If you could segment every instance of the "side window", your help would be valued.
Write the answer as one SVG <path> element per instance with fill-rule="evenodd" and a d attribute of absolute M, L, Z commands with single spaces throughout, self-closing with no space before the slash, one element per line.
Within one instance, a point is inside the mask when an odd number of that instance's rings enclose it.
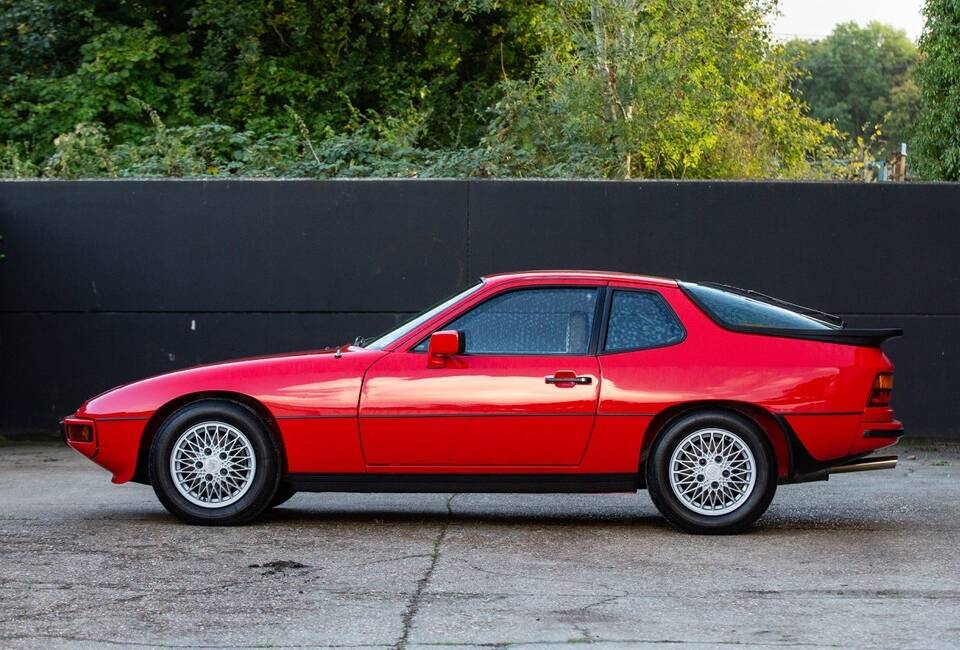
<path fill-rule="evenodd" d="M 685 333 L 680 322 L 662 297 L 658 293 L 634 291 L 614 291 L 604 348 L 604 352 L 613 352 L 658 347 L 677 343 L 684 338 Z"/>
<path fill-rule="evenodd" d="M 580 355 L 587 354 L 596 308 L 598 290 L 594 287 L 523 289 L 508 292 L 490 299 L 440 329 L 460 330 L 464 337 L 464 351 L 468 354 L 559 354 Z M 422 341 L 414 351 L 426 351 L 429 341 Z"/>

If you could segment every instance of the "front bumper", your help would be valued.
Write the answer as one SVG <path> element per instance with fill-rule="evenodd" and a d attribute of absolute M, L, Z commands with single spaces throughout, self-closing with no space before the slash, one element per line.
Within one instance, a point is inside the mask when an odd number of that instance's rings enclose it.
<path fill-rule="evenodd" d="M 88 458 L 92 460 L 96 457 L 99 451 L 99 435 L 96 424 L 92 419 L 80 418 L 72 416 L 64 418 L 60 421 L 61 437 L 67 445 Z M 91 427 L 93 434 L 92 440 L 88 442 L 70 439 L 67 433 L 67 425 L 75 425 Z"/>

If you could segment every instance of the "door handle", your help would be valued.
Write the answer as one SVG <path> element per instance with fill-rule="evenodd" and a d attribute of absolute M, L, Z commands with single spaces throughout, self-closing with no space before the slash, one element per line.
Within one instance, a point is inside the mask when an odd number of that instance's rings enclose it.
<path fill-rule="evenodd" d="M 570 376 L 557 374 L 556 375 L 544 377 L 547 384 L 565 384 L 588 385 L 592 384 L 592 377 L 588 376 L 580 376 L 571 374 Z"/>

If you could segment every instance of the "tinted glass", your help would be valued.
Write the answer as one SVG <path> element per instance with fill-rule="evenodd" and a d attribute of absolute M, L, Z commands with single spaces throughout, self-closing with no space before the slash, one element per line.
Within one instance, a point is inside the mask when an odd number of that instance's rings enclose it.
<path fill-rule="evenodd" d="M 459 330 L 464 336 L 465 353 L 490 354 L 587 354 L 593 325 L 598 291 L 594 288 L 544 288 L 512 291 L 492 298 L 442 328 L 446 330 Z M 423 342 L 415 348 L 421 352 L 427 350 L 427 342 Z"/>
<path fill-rule="evenodd" d="M 648 292 L 614 291 L 604 351 L 610 352 L 657 347 L 676 343 L 684 339 L 684 331 L 676 316 L 660 295 Z"/>
<path fill-rule="evenodd" d="M 484 285 L 479 283 L 449 298 L 421 313 L 409 319 L 395 328 L 365 346 L 370 349 L 382 349 L 440 313 L 468 296 Z"/>
<path fill-rule="evenodd" d="M 692 294 L 713 317 L 727 325 L 743 327 L 777 328 L 810 330 L 837 329 L 835 326 L 783 307 L 720 289 L 696 284 L 684 283 L 683 287 Z"/>

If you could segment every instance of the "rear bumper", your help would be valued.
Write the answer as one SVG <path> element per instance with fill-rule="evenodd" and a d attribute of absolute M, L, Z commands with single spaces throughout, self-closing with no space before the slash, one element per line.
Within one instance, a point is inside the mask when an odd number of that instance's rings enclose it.
<path fill-rule="evenodd" d="M 903 426 L 895 429 L 868 429 L 863 432 L 862 438 L 889 438 L 898 439 L 904 435 L 904 431 Z"/>
<path fill-rule="evenodd" d="M 900 421 L 893 419 L 881 422 L 865 420 L 859 428 L 858 435 L 852 442 L 849 448 L 848 455 L 852 456 L 866 454 L 894 444 L 904 435 L 904 427 Z"/>
<path fill-rule="evenodd" d="M 783 484 L 790 484 L 822 481 L 826 481 L 833 474 L 849 473 L 890 469 L 894 469 L 898 462 L 898 456 L 869 456 L 845 460 L 826 468 L 796 475 L 790 478 L 784 478 L 778 483 Z"/>
<path fill-rule="evenodd" d="M 780 484 L 786 484 L 828 480 L 830 473 L 838 473 L 893 468 L 896 464 L 896 457 L 869 457 L 869 454 L 881 448 L 895 444 L 904 433 L 904 428 L 901 422 L 892 419 L 885 422 L 876 421 L 853 423 L 854 431 L 847 433 L 846 443 L 834 444 L 833 453 L 820 455 L 812 453 L 801 436 L 796 431 L 787 417 L 780 415 L 776 417 L 787 439 L 789 458 L 788 472 L 780 477 Z M 800 418 L 800 423 L 807 424 L 809 419 Z M 836 436 L 844 431 L 829 432 Z M 850 443 L 850 435 L 856 436 Z"/>

